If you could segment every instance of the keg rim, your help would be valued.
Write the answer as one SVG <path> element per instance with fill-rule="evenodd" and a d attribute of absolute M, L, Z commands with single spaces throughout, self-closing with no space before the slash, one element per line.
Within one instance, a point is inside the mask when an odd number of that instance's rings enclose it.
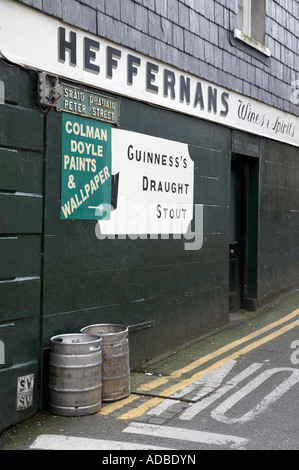
<path fill-rule="evenodd" d="M 50 342 L 54 344 L 74 345 L 77 344 L 86 344 L 86 345 L 97 342 L 102 341 L 102 338 L 94 334 L 81 332 L 79 333 L 68 333 L 64 334 L 56 335 L 50 338 Z M 58 341 L 59 338 L 65 339 L 64 338 L 76 337 L 76 336 L 83 339 L 84 335 L 86 337 L 86 341 L 72 342 L 68 342 Z M 91 339 L 87 340 L 87 337 Z"/>
<path fill-rule="evenodd" d="M 128 331 L 128 326 L 122 324 L 102 323 L 98 323 L 94 324 L 88 325 L 81 329 L 80 332 L 83 334 L 90 334 L 92 335 L 97 333 L 85 333 L 85 330 L 89 329 L 87 328 L 102 327 L 119 327 L 123 329 L 119 331 L 117 331 L 101 333 L 102 334 L 105 336 L 114 335 L 120 335 Z"/>

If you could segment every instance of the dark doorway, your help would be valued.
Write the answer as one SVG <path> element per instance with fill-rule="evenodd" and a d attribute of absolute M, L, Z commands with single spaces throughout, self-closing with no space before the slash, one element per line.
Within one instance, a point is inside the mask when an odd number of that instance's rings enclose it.
<path fill-rule="evenodd" d="M 254 309 L 256 301 L 257 277 L 257 238 L 258 216 L 258 159 L 239 156 L 234 156 L 231 163 L 230 200 L 230 215 L 229 228 L 230 232 L 229 255 L 229 312 L 237 311 L 243 308 Z"/>
<path fill-rule="evenodd" d="M 229 280 L 230 284 L 229 303 L 229 308 L 230 312 L 239 310 L 241 308 L 242 290 L 243 281 L 242 280 L 243 265 L 244 237 L 245 236 L 243 228 L 244 224 L 244 195 L 243 186 L 244 188 L 242 165 L 239 161 L 233 160 L 231 166 L 230 197 L 230 222 L 229 265 Z"/>

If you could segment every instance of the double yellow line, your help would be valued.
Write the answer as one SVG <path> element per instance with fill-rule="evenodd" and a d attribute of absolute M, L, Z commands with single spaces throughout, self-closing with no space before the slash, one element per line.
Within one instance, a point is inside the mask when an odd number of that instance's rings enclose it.
<path fill-rule="evenodd" d="M 120 416 L 119 419 L 134 419 L 143 415 L 146 411 L 162 402 L 165 398 L 171 396 L 176 392 L 194 383 L 203 376 L 217 369 L 223 364 L 236 359 L 241 356 L 276 338 L 299 325 L 299 319 L 288 324 L 266 336 L 245 346 L 208 367 L 194 374 L 189 378 L 180 381 L 163 390 L 163 397 L 158 396 L 150 399 L 141 405 Z M 244 337 L 232 342 L 221 348 L 199 359 L 180 369 L 173 372 L 167 377 L 162 377 L 141 386 L 136 390 L 139 392 L 148 392 L 168 383 L 171 378 L 180 378 L 182 375 L 195 369 L 202 365 L 263 334 L 293 319 L 299 315 L 299 308 L 292 312 L 292 313 Z M 139 399 L 139 395 L 131 394 L 128 398 L 111 404 L 104 407 L 99 414 L 107 415 Z"/>

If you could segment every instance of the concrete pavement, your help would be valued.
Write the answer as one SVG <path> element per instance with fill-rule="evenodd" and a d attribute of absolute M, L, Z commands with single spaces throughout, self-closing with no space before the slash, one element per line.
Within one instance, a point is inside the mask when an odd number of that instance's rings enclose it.
<path fill-rule="evenodd" d="M 231 321 L 228 325 L 202 337 L 195 341 L 154 361 L 149 362 L 131 373 L 131 393 L 127 398 L 111 403 L 103 403 L 101 411 L 95 415 L 80 417 L 61 417 L 52 415 L 47 411 L 38 413 L 35 417 L 8 430 L 0 435 L 0 449 L 7 450 L 48 448 L 57 449 L 86 449 L 93 448 L 105 450 L 114 449 L 122 450 L 143 449 L 171 449 L 163 440 L 165 436 L 173 444 L 181 436 L 180 445 L 174 449 L 189 449 L 201 445 L 209 447 L 215 445 L 236 448 L 242 447 L 247 440 L 230 434 L 203 432 L 197 428 L 192 430 L 176 427 L 177 423 L 188 422 L 186 416 L 196 412 L 196 408 L 216 396 L 229 381 L 223 382 L 224 377 L 237 367 L 241 378 L 243 371 L 240 365 L 247 361 L 250 369 L 257 369 L 269 361 L 264 354 L 264 350 L 291 331 L 293 340 L 299 337 L 299 289 L 287 297 L 254 313 L 242 312 L 231 315 Z M 294 369 L 289 359 L 292 353 L 289 345 L 283 355 Z M 249 360 L 251 354 L 259 354 L 259 363 Z M 145 440 L 140 435 L 145 433 L 152 437 Z M 295 360 L 299 356 L 294 349 L 293 356 Z M 293 386 L 298 376 L 294 374 Z M 184 440 L 190 443 L 185 446 Z"/>

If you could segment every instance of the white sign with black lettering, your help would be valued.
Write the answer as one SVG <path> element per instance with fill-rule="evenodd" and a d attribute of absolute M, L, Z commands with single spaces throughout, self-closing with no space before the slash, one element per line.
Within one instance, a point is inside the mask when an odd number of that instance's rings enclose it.
<path fill-rule="evenodd" d="M 254 99 L 242 95 L 231 89 L 227 89 L 200 78 L 200 68 L 197 75 L 192 75 L 178 68 L 161 62 L 133 50 L 114 43 L 98 36 L 66 24 L 55 18 L 11 0 L 0 0 L 0 55 L 12 62 L 39 70 L 86 85 L 161 107 L 233 128 L 290 144 L 299 147 L 299 118 L 296 116 Z M 290 85 L 290 99 L 293 90 Z"/>
<path fill-rule="evenodd" d="M 194 163 L 190 157 L 187 144 L 133 132 L 117 129 L 112 129 L 112 194 L 110 219 L 99 221 L 101 234 L 182 234 L 187 233 L 190 223 L 193 218 Z"/>

